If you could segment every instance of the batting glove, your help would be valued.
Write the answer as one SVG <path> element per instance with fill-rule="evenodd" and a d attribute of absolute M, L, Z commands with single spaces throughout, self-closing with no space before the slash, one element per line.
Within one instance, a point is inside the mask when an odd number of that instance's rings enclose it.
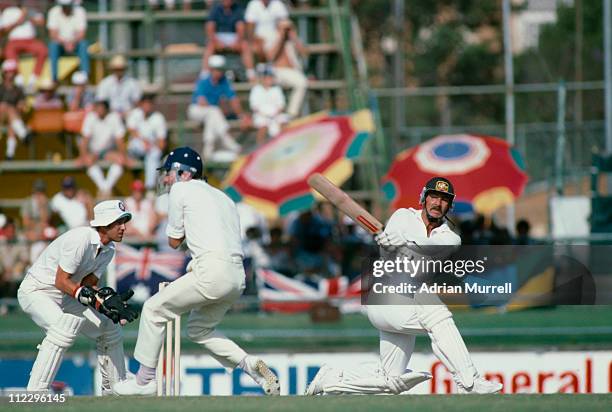
<path fill-rule="evenodd" d="M 393 250 L 397 248 L 406 244 L 407 242 L 401 234 L 396 232 L 382 232 L 374 237 L 377 244 L 381 247 L 385 249 Z"/>

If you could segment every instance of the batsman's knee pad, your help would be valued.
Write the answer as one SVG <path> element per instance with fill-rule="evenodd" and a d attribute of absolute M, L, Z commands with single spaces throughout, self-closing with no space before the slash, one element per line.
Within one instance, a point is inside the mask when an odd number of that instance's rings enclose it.
<path fill-rule="evenodd" d="M 452 318 L 452 314 L 445 305 L 420 305 L 417 310 L 417 314 L 419 321 L 425 330 L 426 329 L 429 333 L 435 325 L 441 322 Z"/>

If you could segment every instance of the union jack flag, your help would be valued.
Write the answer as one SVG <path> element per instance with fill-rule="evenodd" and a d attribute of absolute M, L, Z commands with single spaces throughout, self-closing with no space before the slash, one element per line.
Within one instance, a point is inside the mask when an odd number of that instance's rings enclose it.
<path fill-rule="evenodd" d="M 315 280 L 299 280 L 288 277 L 269 269 L 257 269 L 256 274 L 258 289 L 258 296 L 262 310 L 291 313 L 308 311 L 313 302 L 330 300 L 339 305 L 342 312 L 358 310 L 361 290 L 361 279 L 357 278 L 352 282 L 345 276 Z"/>
<path fill-rule="evenodd" d="M 186 265 L 186 257 L 184 253 L 172 251 L 168 252 L 159 252 L 147 247 L 139 249 L 123 244 L 116 244 L 115 266 L 117 290 L 121 292 L 132 288 L 136 292 L 134 297 L 136 300 L 143 301 L 150 296 L 158 292 L 159 282 L 173 281 L 184 273 Z"/>

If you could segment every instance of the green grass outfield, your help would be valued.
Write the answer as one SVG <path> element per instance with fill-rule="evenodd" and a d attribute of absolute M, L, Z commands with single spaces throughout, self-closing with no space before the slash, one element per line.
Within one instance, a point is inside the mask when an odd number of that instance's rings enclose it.
<path fill-rule="evenodd" d="M 612 404 L 612 395 L 588 395 L 554 394 L 552 395 L 490 395 L 472 396 L 450 395 L 368 396 L 286 397 L 271 398 L 257 397 L 197 397 L 167 398 L 163 399 L 134 397 L 113 398 L 89 397 L 70 398 L 63 404 L 34 405 L 30 404 L 8 404 L 6 398 L 0 400 L 0 410 L 81 412 L 86 411 L 113 411 L 148 412 L 176 410 L 181 412 L 198 411 L 262 411 L 269 412 L 314 411 L 318 412 L 335 411 L 418 411 L 437 411 L 462 410 L 495 412 L 496 411 L 610 411 Z"/>
<path fill-rule="evenodd" d="M 544 347 L 566 349 L 578 348 L 603 349 L 612 349 L 612 306 L 566 306 L 502 313 L 487 313 L 480 311 L 456 311 L 453 316 L 470 349 L 513 350 Z M 242 313 L 229 313 L 218 328 L 250 351 L 290 351 L 378 350 L 378 334 L 363 314 L 343 315 L 341 322 L 312 324 L 307 314 L 294 315 Z M 0 318 L 0 354 L 18 353 L 31 355 L 33 348 L 43 339 L 43 333 L 28 316 L 20 312 L 15 312 Z M 125 328 L 125 339 L 127 354 L 132 352 L 138 328 L 138 321 Z M 94 349 L 93 342 L 80 337 L 71 351 L 86 351 Z M 184 317 L 182 345 L 186 353 L 198 347 L 186 338 Z M 419 337 L 416 348 L 420 350 L 429 348 L 429 339 Z"/>

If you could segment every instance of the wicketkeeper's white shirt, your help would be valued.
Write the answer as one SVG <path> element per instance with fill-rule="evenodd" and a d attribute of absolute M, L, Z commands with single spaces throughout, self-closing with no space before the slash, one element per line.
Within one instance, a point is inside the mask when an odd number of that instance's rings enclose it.
<path fill-rule="evenodd" d="M 177 182 L 172 185 L 169 196 L 168 221 L 166 232 L 167 236 L 177 239 L 184 237 L 192 257 L 197 258 L 208 252 L 221 252 L 229 255 L 236 254 L 243 255 L 241 243 L 239 216 L 235 204 L 225 193 L 211 186 L 203 180 L 192 180 L 185 182 Z"/>
<path fill-rule="evenodd" d="M 58 266 L 68 273 L 72 274 L 71 280 L 78 283 L 86 276 L 92 272 L 100 279 L 113 257 L 115 252 L 115 247 L 113 241 L 106 245 L 102 245 L 99 234 L 93 227 L 80 227 L 68 231 L 57 238 L 44 250 L 27 272 L 26 277 L 31 276 L 41 283 L 54 286 Z"/>

